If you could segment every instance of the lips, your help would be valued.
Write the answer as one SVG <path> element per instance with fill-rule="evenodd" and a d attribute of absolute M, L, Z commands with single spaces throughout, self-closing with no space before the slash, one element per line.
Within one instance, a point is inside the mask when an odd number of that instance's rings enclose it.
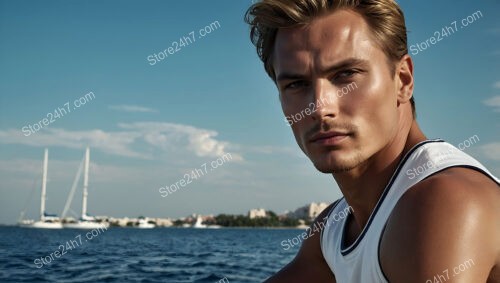
<path fill-rule="evenodd" d="M 323 144 L 332 144 L 330 145 L 336 144 L 344 139 L 350 135 L 349 133 L 338 132 L 334 131 L 329 131 L 331 132 L 326 132 L 314 134 L 310 140 L 309 139 L 310 143 Z"/>

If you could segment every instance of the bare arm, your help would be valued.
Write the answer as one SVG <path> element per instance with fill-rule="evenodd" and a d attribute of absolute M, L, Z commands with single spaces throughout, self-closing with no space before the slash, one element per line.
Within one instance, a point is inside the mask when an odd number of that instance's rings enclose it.
<path fill-rule="evenodd" d="M 325 283 L 336 283 L 334 276 L 323 257 L 320 246 L 320 232 L 316 232 L 310 237 L 304 240 L 300 249 L 294 260 L 287 265 L 276 274 L 265 281 L 265 283 L 302 283 L 306 282 Z M 324 219 L 330 210 L 331 208 L 331 204 L 317 217 L 313 224 L 319 225 Z"/>
<path fill-rule="evenodd" d="M 498 269 L 500 265 L 500 190 L 497 184 L 483 175 L 469 169 L 453 168 L 442 172 L 423 181 L 406 193 L 396 206 L 388 222 L 380 247 L 380 257 L 383 270 L 391 283 L 432 283 L 436 282 L 457 283 L 500 283 Z"/>

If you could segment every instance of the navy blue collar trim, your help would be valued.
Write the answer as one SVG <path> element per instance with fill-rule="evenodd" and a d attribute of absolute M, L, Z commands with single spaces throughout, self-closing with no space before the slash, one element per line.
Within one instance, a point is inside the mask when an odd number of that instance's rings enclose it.
<path fill-rule="evenodd" d="M 396 178 L 399 174 L 403 166 L 409 158 L 417 149 L 425 144 L 437 142 L 445 142 L 439 138 L 435 140 L 429 140 L 423 141 L 417 144 L 411 149 L 406 153 L 399 163 L 388 184 L 385 188 L 375 207 L 370 216 L 367 223 L 358 237 L 353 244 L 348 247 L 344 247 L 347 224 L 352 216 L 352 213 L 348 214 L 343 224 L 343 228 L 341 240 L 340 244 L 341 246 L 341 254 L 344 256 L 348 255 L 351 252 L 356 248 L 364 237 L 378 211 L 391 188 Z"/>

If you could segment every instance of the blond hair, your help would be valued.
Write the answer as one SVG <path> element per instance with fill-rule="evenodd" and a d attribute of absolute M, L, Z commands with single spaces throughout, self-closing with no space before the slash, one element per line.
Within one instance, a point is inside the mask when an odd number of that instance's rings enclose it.
<path fill-rule="evenodd" d="M 279 29 L 297 26 L 306 25 L 315 18 L 340 9 L 349 9 L 355 11 L 365 19 L 373 33 L 375 42 L 386 55 L 392 74 L 395 74 L 395 63 L 408 53 L 407 40 L 407 34 L 404 15 L 398 4 L 393 0 L 263 0 L 252 5 L 245 14 L 245 20 L 251 27 L 250 36 L 252 43 L 256 46 L 257 52 L 264 65 L 267 74 L 276 82 L 276 78 L 272 62 L 272 57 L 276 36 Z M 412 110 L 415 117 L 415 103 L 412 96 L 411 101 Z"/>

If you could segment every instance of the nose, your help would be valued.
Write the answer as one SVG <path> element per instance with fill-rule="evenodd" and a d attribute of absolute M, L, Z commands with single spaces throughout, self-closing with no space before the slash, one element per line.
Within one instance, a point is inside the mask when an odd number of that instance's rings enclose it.
<path fill-rule="evenodd" d="M 339 98 L 336 94 L 336 89 L 334 85 L 332 85 L 330 81 L 326 79 L 318 79 L 313 85 L 312 89 L 313 93 L 312 97 L 313 99 L 312 103 L 314 104 L 315 110 L 311 116 L 313 120 L 321 120 L 327 117 L 330 118 L 334 118 L 338 116 L 339 106 L 338 100 Z"/>

